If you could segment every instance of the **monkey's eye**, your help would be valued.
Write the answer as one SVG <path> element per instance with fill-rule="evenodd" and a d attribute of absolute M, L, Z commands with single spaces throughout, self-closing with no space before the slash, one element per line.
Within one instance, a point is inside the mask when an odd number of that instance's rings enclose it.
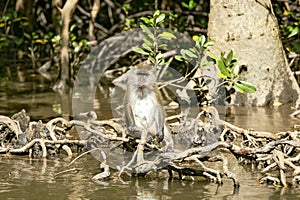
<path fill-rule="evenodd" d="M 150 74 L 146 72 L 138 72 L 137 74 L 142 76 L 146 76 Z"/>

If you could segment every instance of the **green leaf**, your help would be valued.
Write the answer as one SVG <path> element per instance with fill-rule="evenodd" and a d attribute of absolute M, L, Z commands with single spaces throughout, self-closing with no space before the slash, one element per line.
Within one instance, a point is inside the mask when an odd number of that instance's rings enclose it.
<path fill-rule="evenodd" d="M 229 78 L 230 78 L 230 73 L 226 67 L 223 61 L 221 60 L 217 60 L 217 66 L 221 73 L 225 76 Z"/>
<path fill-rule="evenodd" d="M 238 76 L 240 68 L 239 65 L 235 64 L 237 65 L 234 65 L 233 70 L 234 71 L 232 71 L 235 76 Z"/>
<path fill-rule="evenodd" d="M 20 45 L 24 42 L 24 38 L 20 37 L 21 38 L 16 37 L 14 40 L 14 41 L 16 45 Z M 1 38 L 0 37 L 0 41 L 5 41 L 7 42 L 7 38 L 5 37 L 4 36 L 4 40 Z"/>
<path fill-rule="evenodd" d="M 176 36 L 173 34 L 169 32 L 163 32 L 157 36 L 159 37 L 157 38 L 171 39 L 176 39 Z"/>
<path fill-rule="evenodd" d="M 150 23 L 150 19 L 146 17 L 142 17 L 140 18 L 145 24 L 149 25 Z"/>
<path fill-rule="evenodd" d="M 169 46 L 166 44 L 161 44 L 157 47 L 162 48 Z"/>
<path fill-rule="evenodd" d="M 226 53 L 222 51 L 220 55 L 221 55 L 221 58 L 224 58 L 225 54 Z"/>
<path fill-rule="evenodd" d="M 80 46 L 76 46 L 74 49 L 74 53 L 78 53 L 81 49 L 81 47 Z"/>
<path fill-rule="evenodd" d="M 144 55 L 148 55 L 150 54 L 142 49 L 142 48 L 136 46 L 131 49 L 137 53 Z"/>
<path fill-rule="evenodd" d="M 151 18 L 150 21 L 150 25 L 154 26 L 154 18 Z"/>
<path fill-rule="evenodd" d="M 208 51 L 204 51 L 206 52 L 208 56 L 216 61 L 218 60 L 217 56 L 212 53 L 211 52 L 207 50 Z"/>
<path fill-rule="evenodd" d="M 158 61 L 158 65 L 161 66 L 165 65 L 165 60 L 163 59 L 159 59 Z"/>
<path fill-rule="evenodd" d="M 192 52 L 191 50 L 183 50 L 184 54 L 190 57 L 191 58 L 197 58 L 197 55 Z"/>
<path fill-rule="evenodd" d="M 75 34 L 71 34 L 70 36 L 70 40 L 73 41 L 77 39 L 77 36 Z"/>
<path fill-rule="evenodd" d="M 244 90 L 240 88 L 237 84 L 234 84 L 232 87 L 237 91 L 241 93 L 244 93 Z"/>
<path fill-rule="evenodd" d="M 61 104 L 54 104 L 52 105 L 52 109 L 55 113 L 59 114 L 62 114 Z"/>
<path fill-rule="evenodd" d="M 146 35 L 152 39 L 154 42 L 154 34 L 150 31 L 148 27 L 144 25 L 140 25 L 140 26 L 144 33 L 146 33 Z"/>
<path fill-rule="evenodd" d="M 144 43 L 150 47 L 153 47 L 153 45 L 150 41 L 145 38 L 143 38 Z"/>
<path fill-rule="evenodd" d="M 290 15 L 295 14 L 291 11 L 284 11 L 283 15 Z"/>
<path fill-rule="evenodd" d="M 179 61 L 184 61 L 183 57 L 179 55 L 175 55 L 175 59 Z"/>
<path fill-rule="evenodd" d="M 288 36 L 288 38 L 296 35 L 299 33 L 299 26 L 297 26 L 293 28 L 291 32 Z"/>
<path fill-rule="evenodd" d="M 226 76 L 220 72 L 217 74 L 221 79 L 227 79 L 227 76 Z"/>
<path fill-rule="evenodd" d="M 188 6 L 185 2 L 181 2 L 182 6 L 186 8 L 189 8 L 189 4 Z"/>
<path fill-rule="evenodd" d="M 80 39 L 79 45 L 82 46 L 88 46 L 88 41 L 86 39 L 82 39 L 81 41 Z"/>
<path fill-rule="evenodd" d="M 194 42 L 196 42 L 195 46 L 197 49 L 201 49 L 201 46 L 198 39 Z"/>
<path fill-rule="evenodd" d="M 123 3 L 122 9 L 126 11 L 128 11 L 130 8 L 130 4 L 129 3 L 125 3 L 124 5 Z"/>
<path fill-rule="evenodd" d="M 214 40 L 208 40 L 204 45 L 205 49 L 206 48 L 210 46 L 213 46 L 214 44 Z"/>
<path fill-rule="evenodd" d="M 32 38 L 34 39 L 38 39 L 39 37 L 39 35 L 37 33 L 33 32 L 32 33 Z"/>
<path fill-rule="evenodd" d="M 151 52 L 152 50 L 150 46 L 148 44 L 144 43 L 142 45 L 143 48 Z"/>
<path fill-rule="evenodd" d="M 244 81 L 238 81 L 234 83 L 233 87 L 238 90 L 238 91 L 243 93 L 244 92 L 252 93 L 256 92 L 256 87 L 252 84 L 248 82 Z"/>
<path fill-rule="evenodd" d="M 185 60 L 186 58 L 186 50 L 185 49 L 181 49 L 180 51 L 181 55 Z"/>
<path fill-rule="evenodd" d="M 291 43 L 291 44 L 296 51 L 299 52 L 300 52 L 300 46 L 299 42 L 295 41 L 297 42 L 294 41 L 292 42 Z"/>
<path fill-rule="evenodd" d="M 29 39 L 31 39 L 31 35 L 27 33 L 24 33 L 24 36 Z"/>
<path fill-rule="evenodd" d="M 204 35 L 201 35 L 198 39 L 200 42 L 201 47 L 204 46 L 204 45 L 206 41 L 206 39 Z"/>
<path fill-rule="evenodd" d="M 71 33 L 76 27 L 76 24 L 72 24 L 74 25 L 71 25 L 70 30 Z"/>
<path fill-rule="evenodd" d="M 33 41 L 36 43 L 44 44 L 46 40 L 42 39 L 37 39 Z"/>
<path fill-rule="evenodd" d="M 72 44 L 73 47 L 77 47 L 78 45 L 79 44 L 75 41 L 73 41 Z"/>
<path fill-rule="evenodd" d="M 148 56 L 148 60 L 152 63 L 155 64 L 155 60 L 152 56 Z"/>
<path fill-rule="evenodd" d="M 17 22 L 22 20 L 22 17 L 17 17 L 19 18 L 16 18 L 12 20 L 13 22 Z"/>
<path fill-rule="evenodd" d="M 57 35 L 53 37 L 51 41 L 54 43 L 59 43 L 61 39 L 61 36 L 59 35 Z"/>
<path fill-rule="evenodd" d="M 154 18 L 160 15 L 160 10 L 156 10 L 153 15 Z"/>
<path fill-rule="evenodd" d="M 231 49 L 230 51 L 227 55 L 226 60 L 226 65 L 229 66 L 232 60 L 233 56 L 233 52 Z"/>
<path fill-rule="evenodd" d="M 161 23 L 165 18 L 165 14 L 161 14 L 156 18 L 155 23 L 157 24 Z"/>

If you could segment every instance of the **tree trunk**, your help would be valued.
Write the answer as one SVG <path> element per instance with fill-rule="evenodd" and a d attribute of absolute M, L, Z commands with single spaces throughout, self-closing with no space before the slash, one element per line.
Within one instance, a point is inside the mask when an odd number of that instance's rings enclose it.
<path fill-rule="evenodd" d="M 21 14 L 21 15 L 26 17 L 29 22 L 30 22 L 28 27 L 25 29 L 29 32 L 32 32 L 33 30 L 33 26 L 32 22 L 34 22 L 33 17 L 33 0 L 17 0 L 15 6 L 16 11 Z"/>
<path fill-rule="evenodd" d="M 62 0 L 52 0 L 51 6 L 52 8 L 52 22 L 55 30 L 55 34 L 59 34 L 61 31 L 61 27 L 60 22 L 61 18 L 60 14 L 62 13 L 59 13 L 59 9 L 58 8 L 62 6 Z"/>
<path fill-rule="evenodd" d="M 69 90 L 69 87 L 71 83 L 70 76 L 71 78 L 71 72 L 69 60 L 69 28 L 71 20 L 72 15 L 75 9 L 78 2 L 78 0 L 67 0 L 64 6 L 61 10 L 62 20 L 61 43 L 61 61 L 60 72 L 59 77 L 53 89 L 58 92 L 65 93 Z"/>
<path fill-rule="evenodd" d="M 91 19 L 89 23 L 89 38 L 91 41 L 96 39 L 94 31 L 94 24 L 97 16 L 100 9 L 100 0 L 94 0 L 91 12 L 90 11 Z"/>
<path fill-rule="evenodd" d="M 238 93 L 233 96 L 232 100 L 232 104 L 247 105 L 262 106 L 271 104 L 276 105 L 293 101 L 295 102 L 298 99 L 300 92 L 298 85 L 287 63 L 281 41 L 279 37 L 279 33 L 277 20 L 273 12 L 270 0 L 249 0 L 245 1 L 227 0 L 211 0 L 208 29 L 208 34 L 209 38 L 215 40 L 215 45 L 211 48 L 212 52 L 219 56 L 221 51 L 228 53 L 232 49 L 237 56 L 239 65 L 244 65 L 248 68 L 241 78 L 256 85 L 257 91 L 253 94 L 242 94 Z"/>

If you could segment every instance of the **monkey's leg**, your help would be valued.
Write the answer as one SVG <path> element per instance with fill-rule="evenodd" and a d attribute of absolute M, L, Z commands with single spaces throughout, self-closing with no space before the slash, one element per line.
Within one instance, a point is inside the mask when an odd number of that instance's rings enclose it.
<path fill-rule="evenodd" d="M 130 165 L 136 161 L 137 164 L 140 164 L 144 162 L 143 152 L 144 148 L 144 146 L 146 143 L 146 139 L 147 133 L 146 129 L 139 128 L 140 134 L 141 134 L 141 138 L 136 150 L 133 155 L 131 159 L 126 165 L 127 166 L 122 167 L 120 171 L 119 176 L 125 171 L 123 170 L 129 169 Z"/>
<path fill-rule="evenodd" d="M 141 132 L 141 138 L 139 143 L 137 147 L 137 162 L 138 164 L 144 162 L 144 155 L 143 157 L 144 145 L 146 144 L 147 134 L 147 130 L 145 129 L 144 128 Z"/>

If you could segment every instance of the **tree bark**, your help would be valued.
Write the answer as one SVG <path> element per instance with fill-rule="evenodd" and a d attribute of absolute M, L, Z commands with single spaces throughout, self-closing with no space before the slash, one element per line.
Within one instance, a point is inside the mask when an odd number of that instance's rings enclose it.
<path fill-rule="evenodd" d="M 61 61 L 60 72 L 59 77 L 53 89 L 56 91 L 64 93 L 68 91 L 71 83 L 70 76 L 71 78 L 71 72 L 69 60 L 69 29 L 72 15 L 75 9 L 78 2 L 78 0 L 67 0 L 64 6 L 61 10 L 62 20 L 61 41 Z"/>
<path fill-rule="evenodd" d="M 61 27 L 60 23 L 61 17 L 59 11 L 59 9 L 58 8 L 62 6 L 62 0 L 52 0 L 51 6 L 52 8 L 52 21 L 55 32 L 55 34 L 59 34 L 61 31 Z"/>
<path fill-rule="evenodd" d="M 208 29 L 208 34 L 209 38 L 215 40 L 215 44 L 211 49 L 216 55 L 220 55 L 220 51 L 228 52 L 232 49 L 238 58 L 238 64 L 247 66 L 247 71 L 242 75 L 242 79 L 252 83 L 256 86 L 257 90 L 254 94 L 242 94 L 238 93 L 233 96 L 232 101 L 233 104 L 246 105 L 263 106 L 271 104 L 276 105 L 293 101 L 297 101 L 300 93 L 299 87 L 288 65 L 279 35 L 278 25 L 277 20 L 273 12 L 270 0 L 249 0 L 245 1 L 227 0 L 211 0 Z"/>
<path fill-rule="evenodd" d="M 16 11 L 21 14 L 21 15 L 26 17 L 29 22 L 31 22 L 29 25 L 26 29 L 28 32 L 32 32 L 33 30 L 33 26 L 32 22 L 35 21 L 33 19 L 33 0 L 17 0 L 15 6 Z"/>
<path fill-rule="evenodd" d="M 100 9 L 100 0 L 94 0 L 91 12 L 90 13 L 91 19 L 89 23 L 89 38 L 91 41 L 96 39 L 94 32 L 94 26 L 95 20 L 97 16 Z"/>

